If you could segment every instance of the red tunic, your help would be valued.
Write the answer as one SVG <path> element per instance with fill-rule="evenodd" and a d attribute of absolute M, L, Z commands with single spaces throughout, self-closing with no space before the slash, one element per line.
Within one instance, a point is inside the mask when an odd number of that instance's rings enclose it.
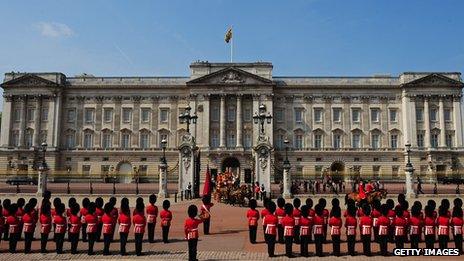
<path fill-rule="evenodd" d="M 395 211 L 391 210 L 389 210 L 387 216 L 390 222 L 390 225 L 392 225 L 394 220 L 396 216 L 396 215 Z"/>
<path fill-rule="evenodd" d="M 326 209 L 323 210 L 324 225 L 327 226 L 328 224 L 329 215 L 329 211 Z"/>
<path fill-rule="evenodd" d="M 57 234 L 63 234 L 65 233 L 67 228 L 66 225 L 66 218 L 61 215 L 55 215 L 53 219 L 55 225 L 55 229 L 54 233 Z"/>
<path fill-rule="evenodd" d="M 85 222 L 85 218 L 88 213 L 88 209 L 86 208 L 81 208 L 80 213 L 82 225 L 83 224 L 87 223 Z"/>
<path fill-rule="evenodd" d="M 295 226 L 299 226 L 299 222 L 301 217 L 301 212 L 298 208 L 294 208 L 292 215 L 295 220 Z"/>
<path fill-rule="evenodd" d="M 46 234 L 50 233 L 51 229 L 51 217 L 50 215 L 40 214 L 40 218 L 39 218 L 41 225 L 41 232 L 42 234 Z"/>
<path fill-rule="evenodd" d="M 115 226 L 118 220 L 118 209 L 114 207 L 111 212 L 111 216 L 113 217 L 113 225 Z"/>
<path fill-rule="evenodd" d="M 261 217 L 262 219 L 269 214 L 271 214 L 268 209 L 265 208 L 261 210 Z"/>
<path fill-rule="evenodd" d="M 407 220 L 403 217 L 396 217 L 393 222 L 393 226 L 395 227 L 395 236 L 405 236 L 406 234 L 406 228 L 408 224 Z"/>
<path fill-rule="evenodd" d="M 360 231 L 361 235 L 371 235 L 371 230 L 373 221 L 371 217 L 369 216 L 364 216 L 360 218 L 359 223 Z"/>
<path fill-rule="evenodd" d="M 212 203 L 208 203 L 210 204 L 202 204 L 202 206 L 200 208 L 201 213 L 203 214 L 208 213 L 211 218 L 211 207 L 215 205 Z"/>
<path fill-rule="evenodd" d="M 77 215 L 70 214 L 69 219 L 70 226 L 69 231 L 69 233 L 74 234 L 79 233 L 81 228 L 81 221 L 79 216 Z"/>
<path fill-rule="evenodd" d="M 436 221 L 434 217 L 426 217 L 424 221 L 425 228 L 424 231 L 425 235 L 435 235 L 435 231 Z"/>
<path fill-rule="evenodd" d="M 34 220 L 33 216 L 29 213 L 25 213 L 23 216 L 22 220 L 24 225 L 23 228 L 23 232 L 28 233 L 33 233 L 34 231 Z"/>
<path fill-rule="evenodd" d="M 277 208 L 275 212 L 275 214 L 278 220 L 278 225 L 281 225 L 282 224 L 282 220 L 285 216 L 285 210 L 281 208 Z"/>
<path fill-rule="evenodd" d="M 141 234 L 143 234 L 145 231 L 145 227 L 147 222 L 145 216 L 142 214 L 144 213 L 135 213 L 132 218 L 132 222 L 134 225 L 134 233 Z"/>
<path fill-rule="evenodd" d="M 166 227 L 170 227 L 172 219 L 172 212 L 168 210 L 164 210 L 164 209 L 160 212 L 161 226 L 161 227 L 165 226 Z"/>
<path fill-rule="evenodd" d="M 114 229 L 114 221 L 112 216 L 108 214 L 105 213 L 102 218 L 102 221 L 103 225 L 102 230 L 103 234 L 112 234 Z"/>
<path fill-rule="evenodd" d="M 312 223 L 312 218 L 307 218 L 302 216 L 300 219 L 300 236 L 306 236 L 310 234 Z"/>
<path fill-rule="evenodd" d="M 16 211 L 16 215 L 18 219 L 18 220 L 20 223 L 21 225 L 22 223 L 22 217 L 23 217 L 25 213 L 23 208 L 18 208 L 17 213 Z"/>
<path fill-rule="evenodd" d="M 440 216 L 439 218 L 438 216 L 437 222 L 438 230 L 437 234 L 440 235 L 449 235 L 449 229 L 450 219 L 446 216 Z"/>
<path fill-rule="evenodd" d="M 265 227 L 265 234 L 274 235 L 276 235 L 276 227 L 278 223 L 278 220 L 276 216 L 272 214 L 267 214 L 263 219 L 263 224 Z"/>
<path fill-rule="evenodd" d="M 382 215 L 382 216 L 379 217 L 377 222 L 379 227 L 379 232 L 378 232 L 380 236 L 384 236 L 388 235 L 388 230 L 390 226 L 390 221 L 388 217 Z"/>
<path fill-rule="evenodd" d="M 450 225 L 452 226 L 453 230 L 453 234 L 456 235 L 462 235 L 463 219 L 462 217 L 453 217 L 451 220 Z"/>
<path fill-rule="evenodd" d="M 9 226 L 9 232 L 10 234 L 19 233 L 21 232 L 19 227 L 20 223 L 18 219 L 15 215 L 9 215 L 6 220 L 6 224 L 10 225 Z"/>
<path fill-rule="evenodd" d="M 119 215 L 118 219 L 119 225 L 119 232 L 122 233 L 129 233 L 129 230 L 131 225 L 131 221 L 130 214 L 128 215 L 122 212 Z"/>
<path fill-rule="evenodd" d="M 360 217 L 365 216 L 365 215 L 362 209 L 358 209 L 357 211 L 357 215 L 356 213 L 357 217 Z"/>
<path fill-rule="evenodd" d="M 184 228 L 185 238 L 188 240 L 194 239 L 198 239 L 199 235 L 198 230 L 198 225 L 202 223 L 203 221 L 203 220 L 189 217 L 189 218 L 186 219 L 184 223 Z"/>
<path fill-rule="evenodd" d="M 97 225 L 98 219 L 96 215 L 92 214 L 87 214 L 85 217 L 85 222 L 87 225 L 87 233 L 89 234 L 96 233 L 97 231 Z"/>
<path fill-rule="evenodd" d="M 30 211 L 32 218 L 33 216 L 34 222 L 33 220 L 34 225 L 35 227 L 35 225 L 38 221 L 39 217 L 39 213 L 37 209 L 35 208 L 31 210 L 31 213 Z"/>
<path fill-rule="evenodd" d="M 0 216 L 0 233 L 6 232 L 4 231 L 5 229 L 5 222 L 6 222 L 4 217 L 2 216 Z"/>
<path fill-rule="evenodd" d="M 102 218 L 104 214 L 104 213 L 103 209 L 99 208 L 96 208 L 95 213 L 95 214 L 97 217 L 98 223 L 101 224 L 102 224 Z"/>
<path fill-rule="evenodd" d="M 372 218 L 372 223 L 373 227 L 379 228 L 378 227 L 378 219 L 381 215 L 380 211 L 379 211 L 375 209 L 374 209 L 371 214 Z"/>
<path fill-rule="evenodd" d="M 323 227 L 325 223 L 324 221 L 324 217 L 323 216 L 315 215 L 315 217 L 313 219 L 313 227 L 314 235 L 320 235 L 324 234 L 324 230 Z"/>
<path fill-rule="evenodd" d="M 156 223 L 156 219 L 158 214 L 158 207 L 156 205 L 152 204 L 148 204 L 146 207 L 147 221 L 147 223 Z"/>
<path fill-rule="evenodd" d="M 410 234 L 413 235 L 420 235 L 422 230 L 423 224 L 423 220 L 419 217 L 421 216 L 415 217 L 417 216 L 411 216 L 409 220 L 410 230 Z"/>
<path fill-rule="evenodd" d="M 345 222 L 346 232 L 347 235 L 356 235 L 357 221 L 356 217 L 353 217 L 349 215 L 346 218 Z"/>
<path fill-rule="evenodd" d="M 249 209 L 247 212 L 246 216 L 248 220 L 248 225 L 251 226 L 256 226 L 258 225 L 259 213 L 256 209 Z"/>
<path fill-rule="evenodd" d="M 330 234 L 334 236 L 340 236 L 341 232 L 342 223 L 342 219 L 338 217 L 331 217 L 328 222 L 329 226 L 331 227 Z"/>
<path fill-rule="evenodd" d="M 284 236 L 288 236 L 293 237 L 294 235 L 294 231 L 295 221 L 293 217 L 289 215 L 286 215 L 282 220 L 282 225 L 284 229 Z"/>

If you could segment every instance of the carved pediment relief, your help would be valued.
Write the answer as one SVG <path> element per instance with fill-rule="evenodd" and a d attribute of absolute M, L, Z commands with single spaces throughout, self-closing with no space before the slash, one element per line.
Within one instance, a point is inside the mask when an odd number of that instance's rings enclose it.
<path fill-rule="evenodd" d="M 186 83 L 189 85 L 269 85 L 274 83 L 270 80 L 262 77 L 236 68 L 230 67 L 212 73 L 192 80 Z"/>
<path fill-rule="evenodd" d="M 405 86 L 431 86 L 450 87 L 462 87 L 463 83 L 450 78 L 445 76 L 441 74 L 433 73 L 421 78 L 417 79 L 405 84 Z"/>
<path fill-rule="evenodd" d="M 3 83 L 3 84 L 0 85 L 3 87 L 24 87 L 22 86 L 31 87 L 53 87 L 58 86 L 58 84 L 49 80 L 43 78 L 33 74 L 26 74 L 24 75 L 19 77 Z"/>

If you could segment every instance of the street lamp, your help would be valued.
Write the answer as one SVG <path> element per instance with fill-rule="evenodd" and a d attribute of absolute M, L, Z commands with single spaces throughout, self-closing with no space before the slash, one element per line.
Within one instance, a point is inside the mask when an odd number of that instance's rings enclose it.
<path fill-rule="evenodd" d="M 289 148 L 288 144 L 290 143 L 288 139 L 286 137 L 284 141 L 285 147 L 285 154 L 284 167 L 285 169 L 285 166 L 289 166 L 290 164 L 289 160 L 288 159 L 288 152 Z"/>
<path fill-rule="evenodd" d="M 412 166 L 412 164 L 410 160 L 411 147 L 411 143 L 410 145 L 409 141 L 405 144 L 407 155 L 407 162 L 406 167 L 411 168 Z"/>
<path fill-rule="evenodd" d="M 133 168 L 135 177 L 136 185 L 136 195 L 140 194 L 139 193 L 139 171 L 138 167 L 134 166 Z"/>
<path fill-rule="evenodd" d="M 191 123 L 195 125 L 198 117 L 195 112 L 193 115 L 190 115 L 190 112 L 192 108 L 189 106 L 188 105 L 185 109 L 185 112 L 180 115 L 179 117 L 179 121 L 182 125 L 182 123 L 186 123 L 187 125 L 187 132 L 188 134 L 190 130 L 189 128 Z"/>
<path fill-rule="evenodd" d="M 167 164 L 166 156 L 165 151 L 166 153 L 167 141 L 166 139 L 162 139 L 161 143 L 161 147 L 163 152 L 163 157 L 162 155 L 161 161 L 163 164 Z"/>
<path fill-rule="evenodd" d="M 113 165 L 111 165 L 110 168 L 110 172 L 112 176 L 113 190 L 113 195 L 117 194 L 116 193 L 115 181 L 116 181 L 115 173 L 114 171 L 115 169 Z"/>
<path fill-rule="evenodd" d="M 271 122 L 273 117 L 269 112 L 266 116 L 266 106 L 263 104 L 262 103 L 259 107 L 259 112 L 255 112 L 253 119 L 255 124 L 260 124 L 261 128 L 260 129 L 260 135 L 264 135 L 264 124 L 266 121 L 269 125 Z"/>

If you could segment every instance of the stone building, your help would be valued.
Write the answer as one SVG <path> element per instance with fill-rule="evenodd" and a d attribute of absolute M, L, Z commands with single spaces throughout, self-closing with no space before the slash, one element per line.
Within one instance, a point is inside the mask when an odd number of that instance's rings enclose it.
<path fill-rule="evenodd" d="M 291 174 L 294 179 L 321 177 L 325 175 L 348 178 L 354 175 L 394 179 L 402 177 L 406 158 L 405 145 L 409 140 L 411 146 L 411 158 L 418 175 L 432 178 L 459 173 L 464 159 L 461 100 L 462 84 L 460 72 L 405 72 L 398 76 L 340 77 L 287 77 L 273 76 L 271 63 L 264 62 L 248 63 L 221 63 L 195 62 L 190 65 L 191 77 L 99 77 L 88 75 L 69 77 L 61 73 L 6 73 L 2 86 L 4 98 L 0 145 L 0 174 L 35 174 L 37 163 L 42 160 L 42 154 L 38 149 L 43 141 L 48 144 L 46 159 L 54 178 L 71 175 L 75 177 L 104 177 L 108 175 L 118 176 L 121 182 L 131 182 L 136 167 L 141 178 L 155 181 L 158 177 L 158 166 L 162 152 L 160 140 L 167 139 L 168 180 L 177 180 L 179 154 L 178 147 L 182 136 L 186 131 L 186 125 L 179 123 L 178 117 L 189 104 L 198 117 L 197 123 L 189 127 L 199 149 L 202 176 L 208 164 L 213 174 L 229 169 L 240 174 L 241 181 L 251 182 L 254 162 L 251 152 L 257 140 L 260 126 L 253 122 L 253 115 L 263 103 L 273 120 L 264 124 L 265 132 L 274 148 L 271 159 L 273 180 L 278 181 L 281 177 L 286 138 L 290 141 L 289 159 L 292 165 Z"/>

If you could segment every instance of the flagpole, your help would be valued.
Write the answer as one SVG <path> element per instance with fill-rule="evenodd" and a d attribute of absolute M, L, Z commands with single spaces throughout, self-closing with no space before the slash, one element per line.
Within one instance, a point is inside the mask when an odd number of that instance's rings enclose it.
<path fill-rule="evenodd" d="M 234 40 L 232 39 L 234 38 L 233 35 L 231 39 L 230 50 L 230 61 L 232 64 L 233 60 L 233 44 Z"/>

